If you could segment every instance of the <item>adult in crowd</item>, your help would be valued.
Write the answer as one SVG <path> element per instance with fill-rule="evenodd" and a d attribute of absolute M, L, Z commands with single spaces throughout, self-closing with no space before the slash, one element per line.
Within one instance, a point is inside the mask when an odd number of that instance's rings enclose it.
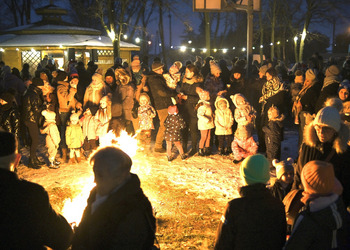
<path fill-rule="evenodd" d="M 155 238 L 155 219 L 153 215 L 151 204 L 148 199 L 144 194 L 140 186 L 140 181 L 137 175 L 129 173 L 132 165 L 132 161 L 129 156 L 119 149 L 115 147 L 105 147 L 95 152 L 90 159 L 90 164 L 92 165 L 95 177 L 96 187 L 92 190 L 80 224 L 76 230 L 71 249 L 151 249 Z"/>
<path fill-rule="evenodd" d="M 16 91 L 15 98 L 18 105 L 22 104 L 21 103 L 21 98 L 23 95 L 26 89 L 26 87 L 24 84 L 23 80 L 16 76 L 11 73 L 11 69 L 9 66 L 5 65 L 6 66 L 2 67 L 2 73 L 1 75 L 2 79 L 0 82 L 0 89 L 3 89 L 1 90 L 6 91 L 10 89 L 11 88 L 15 90 Z"/>
<path fill-rule="evenodd" d="M 212 59 L 209 63 L 210 67 L 210 72 L 205 79 L 204 84 L 204 90 L 208 91 L 210 95 L 210 101 L 212 108 L 212 110 L 215 110 L 215 104 L 216 98 L 224 93 L 225 93 L 226 89 L 224 84 L 220 76 L 222 71 L 221 70 L 218 64 L 213 60 Z"/>
<path fill-rule="evenodd" d="M 42 93 L 41 86 L 44 86 L 44 83 L 42 79 L 34 77 L 27 91 L 23 97 L 22 109 L 21 114 L 21 118 L 28 129 L 30 138 L 30 157 L 28 167 L 38 169 L 42 167 L 40 166 L 46 164 L 37 158 L 36 151 L 39 144 L 39 128 L 41 125 L 43 117 L 42 117 L 41 113 L 44 108 L 44 101 Z"/>
<path fill-rule="evenodd" d="M 0 127 L 7 132 L 12 133 L 17 137 L 15 138 L 19 138 L 19 132 L 20 124 L 19 126 L 20 116 L 18 107 L 15 102 L 14 94 L 10 92 L 5 92 L 1 94 L 0 95 Z"/>
<path fill-rule="evenodd" d="M 46 246 L 52 249 L 66 249 L 69 247 L 73 234 L 72 230 L 70 226 L 63 216 L 57 214 L 50 205 L 48 195 L 44 188 L 37 184 L 23 180 L 20 180 L 14 171 L 20 162 L 21 156 L 18 152 L 17 143 L 15 136 L 9 132 L 0 131 L 0 197 L 1 201 L 0 212 L 0 249 L 45 249 Z"/>
<path fill-rule="evenodd" d="M 299 124 L 299 147 L 303 140 L 304 127 L 311 122 L 315 113 L 316 105 L 317 100 L 319 95 L 319 89 L 317 85 L 317 81 L 315 73 L 313 69 L 308 69 L 305 74 L 305 80 L 302 88 L 297 95 L 293 104 L 293 111 L 295 118 L 295 124 Z"/>
<path fill-rule="evenodd" d="M 339 85 L 338 92 L 338 96 L 339 98 L 343 103 L 346 102 L 350 101 L 350 84 L 349 80 L 345 79 Z"/>
<path fill-rule="evenodd" d="M 340 69 L 335 65 L 331 65 L 326 69 L 325 73 L 325 77 L 324 79 L 322 88 L 317 101 L 316 108 L 316 112 L 318 112 L 324 106 L 324 102 L 329 98 L 334 97 L 338 97 L 338 91 L 340 80 L 341 80 L 340 75 Z"/>
<path fill-rule="evenodd" d="M 28 79 L 31 79 L 32 78 L 30 73 L 29 70 L 29 65 L 28 63 L 24 63 L 20 74 L 21 75 L 21 79 L 24 81 Z"/>
<path fill-rule="evenodd" d="M 342 185 L 344 189 L 342 198 L 346 206 L 349 206 L 350 202 L 350 152 L 347 144 L 349 137 L 349 129 L 342 123 L 338 110 L 333 107 L 323 107 L 317 114 L 313 122 L 308 125 L 305 129 L 304 135 L 304 139 L 299 151 L 299 154 L 294 177 L 293 189 L 304 189 L 301 180 L 301 172 L 306 163 L 313 160 L 320 160 L 332 163 L 334 168 L 335 175 Z"/>
<path fill-rule="evenodd" d="M 340 197 L 342 189 L 341 185 L 336 178 L 332 164 L 323 161 L 315 160 L 307 163 L 304 167 L 301 173 L 301 179 L 304 189 L 301 200 L 305 205 L 297 215 L 290 238 L 288 240 L 284 249 L 349 249 L 345 247 L 346 236 L 345 231 L 346 225 L 346 211 L 342 200 Z"/>
<path fill-rule="evenodd" d="M 191 134 L 191 151 L 189 152 L 189 156 L 193 156 L 197 152 L 198 134 L 198 121 L 196 108 L 195 108 L 199 100 L 199 97 L 196 91 L 198 87 L 202 88 L 203 82 L 203 78 L 198 69 L 194 64 L 190 64 L 186 66 L 185 75 L 181 82 L 179 90 L 180 94 L 179 96 L 181 100 L 180 111 L 186 123 L 186 127 L 183 132 L 184 132 L 183 139 L 183 146 L 185 154 L 187 151 L 188 135 Z"/>
<path fill-rule="evenodd" d="M 111 68 L 107 69 L 107 70 L 105 74 L 105 82 L 106 86 L 110 87 L 109 88 L 109 92 L 112 93 L 116 90 L 117 86 L 115 77 L 115 73 L 113 69 L 114 68 Z"/>
<path fill-rule="evenodd" d="M 269 172 L 270 168 L 268 160 L 262 155 L 257 154 L 248 157 L 243 161 L 240 167 L 240 173 L 244 186 L 241 187 L 239 191 L 241 197 L 232 200 L 227 204 L 225 212 L 220 221 L 215 245 L 215 249 L 257 249 L 282 249 L 285 242 L 286 234 L 286 220 L 284 207 L 281 201 L 272 196 L 271 192 L 265 187 L 270 178 Z"/>
<path fill-rule="evenodd" d="M 149 88 L 151 100 L 152 100 L 154 108 L 156 109 L 159 120 L 159 127 L 156 138 L 155 143 L 154 150 L 155 152 L 164 153 L 167 151 L 162 146 L 164 138 L 164 134 L 165 130 L 164 123 L 165 120 L 168 115 L 168 107 L 172 105 L 171 97 L 175 95 L 174 91 L 167 87 L 165 80 L 163 76 L 163 70 L 164 64 L 155 61 L 152 65 L 152 70 L 147 76 L 147 81 L 146 83 Z"/>

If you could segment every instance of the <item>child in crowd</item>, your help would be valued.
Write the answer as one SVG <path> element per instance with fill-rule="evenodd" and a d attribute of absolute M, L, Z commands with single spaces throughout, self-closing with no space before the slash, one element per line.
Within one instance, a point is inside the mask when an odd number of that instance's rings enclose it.
<path fill-rule="evenodd" d="M 217 135 L 218 141 L 219 142 L 218 149 L 220 155 L 227 155 L 231 153 L 232 134 L 233 116 L 231 111 L 229 108 L 229 102 L 224 98 L 220 96 L 218 96 L 215 102 L 215 108 L 216 106 L 215 115 L 215 135 Z M 225 145 L 226 142 L 226 147 Z"/>
<path fill-rule="evenodd" d="M 75 162 L 80 163 L 81 158 L 80 153 L 80 149 L 82 146 L 84 142 L 84 137 L 82 129 L 79 123 L 79 113 L 73 113 L 70 117 L 70 123 L 67 127 L 66 130 L 66 141 L 67 145 L 70 150 L 70 155 L 69 163 L 72 164 L 77 163 Z"/>
<path fill-rule="evenodd" d="M 284 114 L 280 115 L 278 108 L 275 106 L 271 106 L 268 111 L 268 124 L 262 128 L 262 129 L 265 134 L 266 152 L 267 158 L 270 162 L 271 164 L 273 159 L 280 159 L 281 151 L 281 142 L 283 139 L 283 126 Z"/>
<path fill-rule="evenodd" d="M 96 137 L 97 137 L 96 133 L 97 127 L 97 123 L 89 108 L 87 108 L 84 113 L 81 119 L 80 118 L 80 123 L 82 126 L 83 133 L 84 139 L 83 147 L 84 151 L 84 155 L 86 159 L 88 158 L 91 152 L 97 148 L 97 141 Z"/>
<path fill-rule="evenodd" d="M 139 140 L 142 146 L 143 146 L 146 153 L 150 153 L 151 151 L 151 130 L 154 129 L 153 119 L 156 115 L 157 114 L 155 110 L 151 105 L 150 98 L 146 93 L 141 93 L 140 96 L 139 102 L 140 106 L 138 107 L 139 129 L 140 131 L 139 136 Z"/>
<path fill-rule="evenodd" d="M 256 112 L 254 108 L 249 103 L 245 97 L 241 94 L 236 94 L 230 96 L 231 99 L 236 108 L 235 110 L 234 117 L 238 127 L 241 126 L 245 126 L 249 124 L 253 124 L 253 128 L 255 126 Z"/>
<path fill-rule="evenodd" d="M 175 61 L 173 65 L 169 68 L 169 73 L 163 74 L 164 79 L 165 78 L 167 86 L 172 89 L 176 89 L 177 85 L 180 80 L 181 74 L 179 71 L 182 67 L 182 63 L 179 61 Z"/>
<path fill-rule="evenodd" d="M 168 107 L 168 115 L 164 122 L 165 130 L 164 138 L 166 141 L 166 146 L 168 162 L 170 162 L 174 159 L 172 156 L 172 143 L 174 143 L 178 150 L 180 154 L 181 159 L 184 160 L 186 159 L 186 154 L 185 156 L 181 141 L 182 139 L 182 131 L 185 127 L 186 126 L 185 122 L 179 113 L 179 111 L 176 105 L 173 105 Z"/>
<path fill-rule="evenodd" d="M 233 163 L 237 164 L 238 163 L 242 161 L 249 156 L 252 155 L 256 154 L 258 149 L 258 146 L 254 139 L 252 135 L 252 124 L 245 126 L 238 126 L 235 133 L 234 139 L 231 145 L 234 158 Z"/>
<path fill-rule="evenodd" d="M 286 161 L 280 161 L 280 162 L 276 159 L 272 160 L 272 164 L 276 169 L 276 179 L 273 185 L 271 185 L 270 189 L 273 196 L 282 201 L 283 201 L 284 197 L 289 193 L 292 187 L 293 182 L 294 178 L 294 174 L 293 159 L 289 157 Z"/>
<path fill-rule="evenodd" d="M 49 168 L 55 169 L 59 168 L 60 162 L 56 160 L 57 151 L 61 140 L 58 128 L 56 124 L 56 113 L 52 111 L 48 110 L 44 110 L 43 109 L 42 114 L 45 118 L 45 123 L 44 121 L 43 128 L 39 130 L 42 134 L 46 134 L 46 146 L 48 150 L 49 158 L 50 163 Z"/>
<path fill-rule="evenodd" d="M 111 101 L 109 96 L 105 96 L 101 98 L 100 103 L 99 109 L 97 111 L 95 115 L 95 117 L 97 124 L 97 128 L 96 135 L 99 137 L 101 137 L 107 134 L 110 120 L 111 120 Z"/>
<path fill-rule="evenodd" d="M 212 109 L 209 101 L 210 97 L 209 92 L 204 90 L 198 87 L 197 92 L 200 98 L 196 107 L 197 111 L 198 123 L 198 128 L 200 131 L 201 136 L 199 144 L 199 156 L 211 155 L 210 154 L 210 148 L 211 130 L 215 127 Z"/>

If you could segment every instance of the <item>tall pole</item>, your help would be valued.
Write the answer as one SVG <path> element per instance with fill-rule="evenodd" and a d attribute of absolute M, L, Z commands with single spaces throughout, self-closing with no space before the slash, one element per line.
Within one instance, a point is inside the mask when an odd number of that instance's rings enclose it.
<path fill-rule="evenodd" d="M 206 56 L 210 56 L 211 50 L 210 52 L 211 47 L 210 42 L 210 17 L 208 12 L 206 12 L 204 13 L 205 19 L 205 28 L 206 44 L 206 50 L 207 48 Z"/>
<path fill-rule="evenodd" d="M 252 54 L 253 36 L 253 0 L 248 0 L 247 13 L 247 77 L 250 73 L 250 72 L 252 61 Z"/>
<path fill-rule="evenodd" d="M 169 9 L 169 16 L 168 14 L 169 20 L 169 44 L 171 48 L 172 45 L 172 31 L 171 18 L 171 14 Z"/>

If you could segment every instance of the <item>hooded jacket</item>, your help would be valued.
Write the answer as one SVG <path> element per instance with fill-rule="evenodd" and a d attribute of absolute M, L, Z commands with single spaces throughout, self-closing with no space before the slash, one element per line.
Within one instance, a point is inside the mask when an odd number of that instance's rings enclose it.
<path fill-rule="evenodd" d="M 218 135 L 232 135 L 232 133 L 233 117 L 232 112 L 229 107 L 229 102 L 224 98 L 220 96 L 216 98 L 215 105 L 216 110 L 215 111 L 215 134 Z M 226 102 L 227 106 L 228 107 L 224 110 L 219 109 L 218 104 L 222 100 Z"/>
<path fill-rule="evenodd" d="M 198 107 L 197 111 L 198 123 L 198 129 L 201 130 L 206 130 L 211 129 L 215 127 L 214 122 L 212 109 L 209 101 L 199 100 L 199 101 L 196 107 Z"/>
<path fill-rule="evenodd" d="M 46 139 L 46 146 L 49 147 L 52 145 L 58 147 L 59 144 L 61 140 L 60 138 L 60 134 L 58 130 L 58 128 L 55 122 L 45 122 L 43 126 L 43 129 L 39 129 L 42 134 L 47 134 Z"/>

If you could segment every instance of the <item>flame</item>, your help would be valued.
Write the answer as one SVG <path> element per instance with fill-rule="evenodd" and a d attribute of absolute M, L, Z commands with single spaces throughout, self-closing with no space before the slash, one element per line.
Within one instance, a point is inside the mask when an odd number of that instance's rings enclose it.
<path fill-rule="evenodd" d="M 82 178 L 80 182 L 81 182 L 82 190 L 77 196 L 71 199 L 66 199 L 62 211 L 63 215 L 72 226 L 78 226 L 81 220 L 84 210 L 87 205 L 87 200 L 92 189 L 95 186 L 93 173 L 91 171 L 91 176 L 87 178 Z M 100 138 L 100 144 L 99 148 L 110 146 L 116 146 L 122 150 L 126 153 L 131 157 L 135 156 L 138 148 L 137 143 L 136 134 L 133 136 L 128 135 L 126 131 L 122 130 L 118 138 L 111 129 L 106 135 Z"/>

